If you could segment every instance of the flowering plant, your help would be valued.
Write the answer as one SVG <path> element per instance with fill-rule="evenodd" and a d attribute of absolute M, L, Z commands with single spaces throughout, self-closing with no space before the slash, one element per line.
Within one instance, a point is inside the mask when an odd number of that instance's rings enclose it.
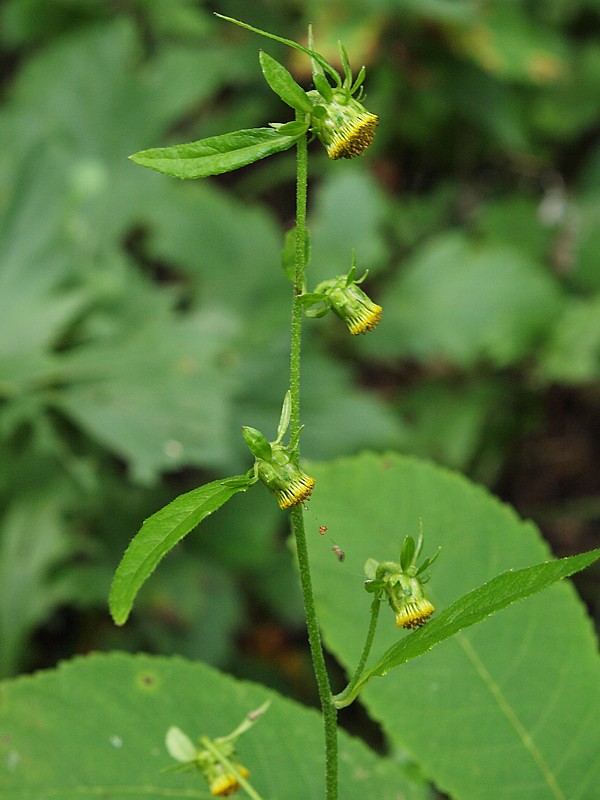
<path fill-rule="evenodd" d="M 290 379 L 275 440 L 270 441 L 255 427 L 244 426 L 242 434 L 255 460 L 247 473 L 214 481 L 180 496 L 147 519 L 125 553 L 112 581 L 110 610 L 116 623 L 123 624 L 130 614 L 136 594 L 164 556 L 197 525 L 235 495 L 261 482 L 274 496 L 280 508 L 289 511 L 306 616 L 307 630 L 325 733 L 325 800 L 337 800 L 339 793 L 337 746 L 338 736 L 337 713 L 352 702 L 369 681 L 418 656 L 462 630 L 590 564 L 600 556 L 599 551 L 503 573 L 471 591 L 432 617 L 435 605 L 425 592 L 426 574 L 438 554 L 418 564 L 423 544 L 422 530 L 416 542 L 411 536 L 405 536 L 398 562 L 367 558 L 365 587 L 373 596 L 366 638 L 355 669 L 345 689 L 334 695 L 326 664 L 317 614 L 304 515 L 305 505 L 319 481 L 302 468 L 300 456 L 301 417 L 300 412 L 301 331 L 303 314 L 318 318 L 331 311 L 343 320 L 352 335 L 372 331 L 381 320 L 382 310 L 360 287 L 367 274 L 357 280 L 354 255 L 349 273 L 322 280 L 311 293 L 306 288 L 308 237 L 306 222 L 308 144 L 318 138 L 332 160 L 361 156 L 373 141 L 379 118 L 362 105 L 366 69 L 362 67 L 354 79 L 345 48 L 339 45 L 343 76 L 314 48 L 310 31 L 308 47 L 227 17 L 221 18 L 304 53 L 311 61 L 314 88 L 305 92 L 282 63 L 261 51 L 260 65 L 267 84 L 295 113 L 295 120 L 271 123 L 267 127 L 241 130 L 180 145 L 142 151 L 130 157 L 135 162 L 171 176 L 188 179 L 222 174 L 296 147 L 296 224 L 290 238 L 293 250 Z M 167 733 L 167 751 L 184 766 L 197 768 L 203 775 L 213 796 L 224 796 L 240 791 L 260 800 L 258 789 L 247 780 L 254 768 L 238 763 L 234 743 L 242 728 L 227 737 L 201 737 L 199 749 L 175 726 Z M 374 642 L 381 600 L 386 600 L 395 614 L 396 627 L 412 632 L 394 643 L 370 666 L 366 666 Z M 339 563 L 347 564 L 344 550 L 335 542 L 332 547 Z M 319 532 L 325 534 L 328 526 L 320 525 Z M 289 444 L 282 442 L 289 429 Z"/>

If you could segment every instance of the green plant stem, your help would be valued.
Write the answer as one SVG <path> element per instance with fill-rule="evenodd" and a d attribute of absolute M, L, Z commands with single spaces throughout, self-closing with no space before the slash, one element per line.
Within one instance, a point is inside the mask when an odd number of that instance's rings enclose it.
<path fill-rule="evenodd" d="M 308 166 L 307 137 L 303 135 L 297 144 L 296 208 L 295 266 L 294 287 L 292 310 L 290 365 L 290 393 L 291 397 L 290 438 L 294 446 L 294 456 L 297 461 L 299 454 L 300 410 L 300 370 L 301 348 L 302 307 L 299 298 L 304 288 L 306 261 L 306 243 L 307 235 L 306 222 L 307 200 Z M 297 111 L 296 118 L 302 120 L 302 115 Z"/>
<path fill-rule="evenodd" d="M 371 607 L 371 616 L 367 635 L 361 656 L 354 673 L 347 687 L 333 698 L 335 706 L 339 709 L 351 705 L 357 694 L 355 690 L 364 670 L 372 645 L 377 625 L 381 601 L 379 597 L 374 597 Z"/>
<path fill-rule="evenodd" d="M 323 718 L 326 750 L 326 800 L 337 800 L 337 709 L 333 702 L 329 679 L 326 667 L 314 602 L 302 507 L 296 506 L 291 511 L 292 529 L 295 538 L 300 575 L 311 655 L 320 698 Z"/>
<path fill-rule="evenodd" d="M 291 527 L 295 540 L 311 655 L 320 698 L 324 725 L 326 760 L 326 800 L 338 800 L 337 749 L 337 710 L 334 706 L 315 607 L 302 506 L 296 506 L 291 511 Z M 300 369 L 302 306 L 299 298 L 304 287 L 306 260 L 306 235 L 307 181 L 308 167 L 307 138 L 302 136 L 297 145 L 296 237 L 295 246 L 295 274 L 292 313 L 292 330 L 290 360 L 290 386 L 291 406 L 290 427 L 291 441 L 295 443 L 294 454 L 295 460 L 299 458 L 300 404 Z M 303 119 L 298 112 L 297 119 Z"/>

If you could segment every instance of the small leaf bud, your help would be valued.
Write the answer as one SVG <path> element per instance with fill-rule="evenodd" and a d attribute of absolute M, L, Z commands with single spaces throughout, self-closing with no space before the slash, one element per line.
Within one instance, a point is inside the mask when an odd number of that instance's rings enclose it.
<path fill-rule="evenodd" d="M 270 461 L 272 457 L 272 449 L 270 444 L 262 433 L 256 429 L 248 426 L 243 426 L 242 429 L 243 436 L 250 450 L 256 458 L 262 459 L 266 461 Z"/>

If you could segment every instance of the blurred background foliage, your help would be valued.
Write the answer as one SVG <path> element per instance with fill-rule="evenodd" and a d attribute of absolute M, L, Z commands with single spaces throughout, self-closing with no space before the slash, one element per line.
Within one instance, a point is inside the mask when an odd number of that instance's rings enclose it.
<path fill-rule="evenodd" d="M 279 264 L 284 235 L 293 223 L 294 154 L 285 153 L 229 176 L 187 184 L 135 167 L 126 156 L 135 151 L 292 118 L 261 78 L 257 51 L 261 46 L 286 63 L 307 89 L 310 76 L 305 58 L 215 19 L 213 9 L 304 42 L 308 21 L 314 24 L 317 48 L 335 63 L 338 38 L 344 41 L 355 69 L 367 64 L 368 108 L 382 118 L 375 144 L 359 162 L 330 163 L 319 144 L 311 146 L 311 284 L 348 270 L 354 246 L 359 270 L 369 269 L 368 290 L 385 309 L 377 332 L 353 341 L 335 319 L 307 320 L 303 391 L 303 455 L 321 460 L 361 451 L 394 449 L 432 459 L 481 481 L 540 525 L 558 556 L 597 544 L 600 522 L 600 8 L 599 0 L 300 0 L 221 0 L 6 0 L 0 8 L 0 504 L 0 678 L 51 664 L 76 652 L 111 648 L 185 654 L 309 699 L 312 681 L 304 648 L 303 613 L 285 537 L 285 518 L 263 490 L 235 499 L 164 563 L 139 599 L 133 621 L 122 631 L 112 627 L 105 607 L 111 575 L 140 521 L 181 491 L 251 466 L 239 429 L 244 423 L 274 434 L 288 373 L 289 285 Z M 580 589 L 597 615 L 600 575 L 591 569 L 580 580 Z"/>

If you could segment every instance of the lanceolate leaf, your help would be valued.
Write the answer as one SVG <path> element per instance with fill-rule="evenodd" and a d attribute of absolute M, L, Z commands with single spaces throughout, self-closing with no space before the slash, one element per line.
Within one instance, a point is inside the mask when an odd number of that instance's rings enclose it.
<path fill-rule="evenodd" d="M 271 89 L 288 105 L 294 109 L 301 112 L 311 113 L 313 109 L 313 105 L 306 93 L 294 79 L 287 69 L 264 51 L 260 51 L 259 57 L 262 71 L 265 78 Z"/>
<path fill-rule="evenodd" d="M 256 128 L 237 131 L 203 139 L 191 143 L 162 148 L 155 148 L 136 153 L 129 158 L 136 163 L 156 170 L 165 174 L 184 179 L 193 179 L 217 175 L 241 168 L 261 159 L 290 148 L 297 142 L 299 136 L 284 135 L 272 128 Z"/>
<path fill-rule="evenodd" d="M 219 508 L 236 493 L 246 490 L 256 479 L 251 476 L 235 476 L 207 484 L 178 497 L 146 520 L 139 532 L 130 543 L 116 571 L 111 588 L 109 600 L 111 614 L 116 624 L 124 624 L 129 616 L 136 594 L 164 556 L 188 533 L 210 514 Z"/>
<path fill-rule="evenodd" d="M 514 571 L 507 571 L 465 595 L 430 621 L 422 628 L 401 640 L 387 651 L 378 662 L 365 673 L 357 688 L 357 694 L 371 677 L 381 677 L 391 669 L 423 654 L 440 642 L 500 611 L 513 603 L 526 598 L 587 567 L 600 557 L 600 548 L 582 554 L 553 561 Z"/>

